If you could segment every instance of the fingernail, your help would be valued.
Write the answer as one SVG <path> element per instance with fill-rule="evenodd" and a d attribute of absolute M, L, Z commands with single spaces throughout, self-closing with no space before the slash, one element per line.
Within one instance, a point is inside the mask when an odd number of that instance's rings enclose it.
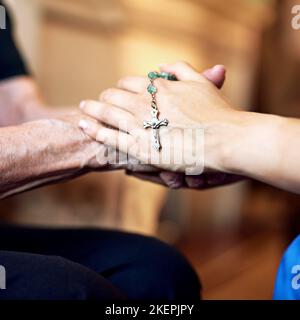
<path fill-rule="evenodd" d="M 83 120 L 80 120 L 78 125 L 79 125 L 80 128 L 84 130 L 86 130 L 88 128 L 88 124 L 87 121 Z"/>
<path fill-rule="evenodd" d="M 81 101 L 80 105 L 79 106 L 80 109 L 84 109 L 84 107 L 86 103 L 86 101 Z"/>
<path fill-rule="evenodd" d="M 219 71 L 217 70 L 221 69 L 225 70 L 225 66 L 220 64 L 216 65 L 211 69 L 214 71 Z"/>

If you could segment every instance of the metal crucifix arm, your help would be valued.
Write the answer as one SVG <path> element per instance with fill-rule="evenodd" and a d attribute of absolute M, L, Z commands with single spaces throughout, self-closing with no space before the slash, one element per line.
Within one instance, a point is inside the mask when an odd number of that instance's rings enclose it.
<path fill-rule="evenodd" d="M 161 147 L 159 136 L 159 132 L 158 131 L 161 126 L 167 126 L 169 122 L 168 121 L 167 119 L 158 120 L 158 110 L 156 109 L 152 109 L 151 113 L 152 117 L 151 121 L 144 121 L 143 125 L 145 129 L 150 128 L 152 128 L 152 146 L 155 150 L 159 151 Z"/>

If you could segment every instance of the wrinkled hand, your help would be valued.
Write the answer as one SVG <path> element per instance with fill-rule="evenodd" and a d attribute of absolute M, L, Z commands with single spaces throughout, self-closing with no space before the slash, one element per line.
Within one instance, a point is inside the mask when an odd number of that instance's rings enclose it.
<path fill-rule="evenodd" d="M 124 163 L 115 160 L 115 156 L 118 160 L 120 152 L 100 142 L 98 142 L 91 138 L 78 128 L 78 124 L 83 121 L 96 122 L 93 118 L 83 115 L 80 112 L 74 111 L 62 114 L 52 119 L 46 119 L 43 121 L 52 122 L 54 127 L 52 131 L 55 132 L 58 141 L 67 146 L 67 151 L 65 148 L 64 153 L 66 156 L 71 155 L 80 162 L 81 167 L 85 170 L 92 171 L 103 171 L 123 169 L 128 170 L 132 172 L 136 171 L 146 173 L 158 172 L 158 170 L 148 165 L 137 165 L 135 159 L 131 157 L 127 157 Z M 101 128 L 102 124 L 96 124 Z"/>

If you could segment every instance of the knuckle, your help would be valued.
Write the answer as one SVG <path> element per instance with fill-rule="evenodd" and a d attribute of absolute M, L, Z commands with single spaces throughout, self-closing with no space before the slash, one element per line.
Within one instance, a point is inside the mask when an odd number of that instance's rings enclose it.
<path fill-rule="evenodd" d="M 84 109 L 82 110 L 86 111 L 90 111 L 94 109 L 94 105 L 93 101 L 86 101 L 84 105 Z"/>
<path fill-rule="evenodd" d="M 161 90 L 165 90 L 164 91 L 168 89 L 169 87 L 169 81 L 168 81 L 164 79 L 158 78 L 160 79 L 156 79 L 156 86 L 157 86 L 159 91 Z"/>
<path fill-rule="evenodd" d="M 110 109 L 104 106 L 102 106 L 97 109 L 97 116 L 101 119 L 105 121 L 110 118 Z"/>
<path fill-rule="evenodd" d="M 164 91 L 162 90 L 157 96 L 157 101 L 160 105 L 161 110 L 168 109 L 173 102 L 174 99 L 171 92 Z"/>
<path fill-rule="evenodd" d="M 166 182 L 167 186 L 172 189 L 178 189 L 182 187 L 182 183 L 179 181 L 170 181 Z"/>
<path fill-rule="evenodd" d="M 94 115 L 98 113 L 99 106 L 98 102 L 90 101 L 88 103 L 87 101 L 84 107 L 84 109 L 87 113 L 91 114 L 95 114 Z"/>
<path fill-rule="evenodd" d="M 105 101 L 106 101 L 110 100 L 113 96 L 115 92 L 115 90 L 111 88 L 105 90 L 101 93 L 100 98 L 100 100 Z"/>
<path fill-rule="evenodd" d="M 118 87 L 123 87 L 128 83 L 130 82 L 130 77 L 124 77 L 120 79 L 119 78 L 118 84 L 117 82 Z"/>
<path fill-rule="evenodd" d="M 138 95 L 137 96 L 132 98 L 132 101 L 130 101 L 131 105 L 136 106 L 136 113 L 134 114 L 141 114 L 144 112 L 144 108 L 150 105 L 149 94 L 147 93 L 142 93 Z"/>
<path fill-rule="evenodd" d="M 107 144 L 108 140 L 108 138 L 103 129 L 98 129 L 97 132 L 96 137 L 96 141 L 100 142 L 104 144 Z"/>

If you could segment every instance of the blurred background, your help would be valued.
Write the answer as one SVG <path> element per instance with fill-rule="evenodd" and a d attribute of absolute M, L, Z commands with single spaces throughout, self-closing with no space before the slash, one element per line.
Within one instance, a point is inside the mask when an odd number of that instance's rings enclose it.
<path fill-rule="evenodd" d="M 217 64 L 224 64 L 228 70 L 226 83 L 223 90 L 238 105 L 245 109 L 291 116 L 300 117 L 300 32 L 291 28 L 291 9 L 298 1 L 289 0 L 81 0 L 7 0 L 16 21 L 16 35 L 19 44 L 47 102 L 55 108 L 68 105 L 77 107 L 80 101 L 87 98 L 97 98 L 101 90 L 114 85 L 122 75 L 145 75 L 148 71 L 157 69 L 159 63 L 186 60 L 201 70 Z M 0 205 L 0 220 L 10 223 L 42 226 L 99 227 L 118 229 L 153 235 L 173 244 L 190 259 L 202 280 L 204 299 L 271 299 L 276 272 L 282 254 L 288 243 L 300 232 L 300 197 L 251 181 L 204 191 L 182 190 L 170 190 L 126 176 L 121 172 L 89 175 L 70 182 L 33 191 L 2 201 Z"/>

